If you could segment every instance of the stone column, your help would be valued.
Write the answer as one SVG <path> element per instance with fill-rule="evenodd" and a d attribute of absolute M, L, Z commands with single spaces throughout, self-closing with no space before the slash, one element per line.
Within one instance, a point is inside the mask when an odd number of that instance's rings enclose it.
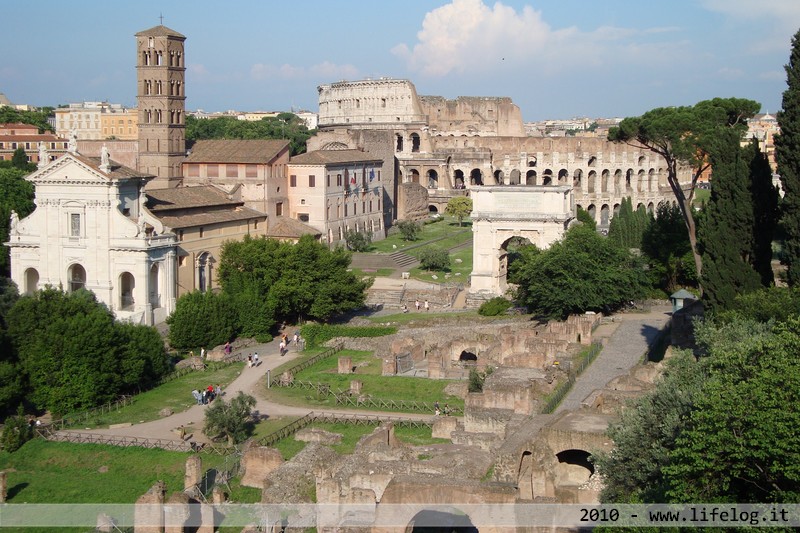
<path fill-rule="evenodd" d="M 164 518 L 163 507 L 165 496 L 166 487 L 163 481 L 159 481 L 146 493 L 137 500 L 134 512 L 134 533 L 163 533 L 164 529 Z"/>
<path fill-rule="evenodd" d="M 200 484 L 202 477 L 202 459 L 199 455 L 195 454 L 189 456 L 186 461 L 185 468 L 185 473 L 184 490 L 188 490 Z"/>
<path fill-rule="evenodd" d="M 363 381 L 357 380 L 352 380 L 350 383 L 350 395 L 355 396 L 356 396 L 360 395 L 363 387 Z"/>
<path fill-rule="evenodd" d="M 174 311 L 177 297 L 177 287 L 176 272 L 177 268 L 176 253 L 174 249 L 167 252 L 166 259 L 164 263 L 164 269 L 165 281 L 164 285 L 165 289 L 164 300 L 161 304 L 166 307 L 166 314 L 169 315 Z"/>

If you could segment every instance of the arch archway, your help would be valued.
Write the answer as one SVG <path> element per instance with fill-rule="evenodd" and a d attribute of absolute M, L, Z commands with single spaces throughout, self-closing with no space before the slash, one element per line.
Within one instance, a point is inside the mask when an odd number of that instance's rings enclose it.
<path fill-rule="evenodd" d="M 542 179 L 542 185 L 545 186 L 549 186 L 554 184 L 553 181 L 553 173 L 551 169 L 547 169 L 543 172 Z"/>
<path fill-rule="evenodd" d="M 647 206 L 647 213 L 652 216 L 655 213 L 654 206 L 653 202 L 649 202 Z"/>
<path fill-rule="evenodd" d="M 586 211 L 590 214 L 592 219 L 596 222 L 597 222 L 597 210 L 595 204 L 591 204 L 587 207 Z"/>
<path fill-rule="evenodd" d="M 427 184 L 428 188 L 433 189 L 438 189 L 438 175 L 437 171 L 433 169 L 429 169 L 427 172 Z"/>
<path fill-rule="evenodd" d="M 480 186 L 484 184 L 482 172 L 477 167 L 470 172 L 470 185 L 476 185 Z"/>
<path fill-rule="evenodd" d="M 39 275 L 38 271 L 34 268 L 27 268 L 24 273 L 24 294 L 29 295 L 33 295 L 38 289 Z"/>
<path fill-rule="evenodd" d="M 464 172 L 458 168 L 454 173 L 454 185 L 455 189 L 462 189 L 465 187 L 464 178 Z"/>
<path fill-rule="evenodd" d="M 518 185 L 520 184 L 521 174 L 519 170 L 515 169 L 510 172 L 510 176 L 509 183 L 511 185 Z"/>
<path fill-rule="evenodd" d="M 69 291 L 72 292 L 85 288 L 87 278 L 85 269 L 82 265 L 75 263 L 68 268 L 68 283 Z"/>
<path fill-rule="evenodd" d="M 560 451 L 556 456 L 559 462 L 556 471 L 556 481 L 558 485 L 562 485 L 578 486 L 584 484 L 595 472 L 593 463 L 589 459 L 591 454 L 585 450 L 573 449 Z"/>
<path fill-rule="evenodd" d="M 638 192 L 646 192 L 647 182 L 646 184 L 645 175 L 645 171 L 642 169 L 640 169 L 637 174 L 637 182 Z"/>
<path fill-rule="evenodd" d="M 135 282 L 134 276 L 129 272 L 122 272 L 119 277 L 119 285 L 120 289 L 119 296 L 119 308 L 123 310 L 130 310 L 134 308 L 135 302 L 134 296 Z"/>
<path fill-rule="evenodd" d="M 534 170 L 529 170 L 526 174 L 526 185 L 533 185 L 533 186 L 537 185 L 537 172 Z"/>
<path fill-rule="evenodd" d="M 494 175 L 495 184 L 501 185 L 504 184 L 504 175 L 503 171 L 498 169 L 499 170 L 495 170 Z"/>
<path fill-rule="evenodd" d="M 438 207 L 435 205 L 432 204 L 428 207 L 430 215 L 431 214 L 437 214 L 438 212 Z"/>
<path fill-rule="evenodd" d="M 150 268 L 148 284 L 149 288 L 149 302 L 153 309 L 161 307 L 161 298 L 160 269 L 158 263 L 153 263 Z"/>
<path fill-rule="evenodd" d="M 601 178 L 601 193 L 608 193 L 610 184 L 610 173 L 607 169 L 602 171 Z"/>
<path fill-rule="evenodd" d="M 573 188 L 578 190 L 582 189 L 582 181 L 583 173 L 581 169 L 576 169 L 573 174 Z"/>
<path fill-rule="evenodd" d="M 477 362 L 478 359 L 476 354 L 472 352 L 465 350 L 463 350 L 460 354 L 458 360 L 464 362 Z"/>
<path fill-rule="evenodd" d="M 411 183 L 415 183 L 419 184 L 420 182 L 420 175 L 418 170 L 416 169 L 410 169 L 412 170 L 408 171 L 409 176 L 409 180 Z"/>
<path fill-rule="evenodd" d="M 587 180 L 588 192 L 589 194 L 593 194 L 596 192 L 597 184 L 597 174 L 595 170 L 589 171 Z"/>
<path fill-rule="evenodd" d="M 410 134 L 411 146 L 411 151 L 415 153 L 420 151 L 420 138 L 419 134 L 415 133 Z"/>
<path fill-rule="evenodd" d="M 567 169 L 561 169 L 558 174 L 557 180 L 559 185 L 566 185 L 568 181 L 569 175 L 569 173 Z"/>
<path fill-rule="evenodd" d="M 609 224 L 610 216 L 610 210 L 608 204 L 604 204 L 601 206 L 599 226 L 603 228 L 607 228 Z"/>

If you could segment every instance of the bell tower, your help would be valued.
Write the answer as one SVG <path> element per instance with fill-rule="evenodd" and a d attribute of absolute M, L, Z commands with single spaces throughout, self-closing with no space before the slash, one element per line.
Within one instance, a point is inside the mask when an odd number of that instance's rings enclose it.
<path fill-rule="evenodd" d="M 137 42 L 137 86 L 139 171 L 158 176 L 147 184 L 147 189 L 173 187 L 179 184 L 182 176 L 181 164 L 185 156 L 185 65 L 184 47 L 185 36 L 161 24 L 152 28 L 135 34 Z"/>

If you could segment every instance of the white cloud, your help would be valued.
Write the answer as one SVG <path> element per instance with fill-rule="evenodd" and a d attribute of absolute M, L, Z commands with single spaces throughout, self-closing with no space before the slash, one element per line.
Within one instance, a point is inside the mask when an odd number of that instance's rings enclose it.
<path fill-rule="evenodd" d="M 722 67 L 715 72 L 715 75 L 720 78 L 728 81 L 733 80 L 740 79 L 744 76 L 744 72 L 740 69 L 727 67 Z"/>
<path fill-rule="evenodd" d="M 652 41 L 653 35 L 676 32 L 677 28 L 665 27 L 638 29 L 603 26 L 589 32 L 582 32 L 575 27 L 554 29 L 543 19 L 542 13 L 527 5 L 518 11 L 499 2 L 490 7 L 481 0 L 453 0 L 449 3 L 427 13 L 413 47 L 401 42 L 391 50 L 394 55 L 406 62 L 409 69 L 433 77 L 441 77 L 453 73 L 465 73 L 476 74 L 507 69 L 523 69 L 551 75 L 577 66 L 588 67 L 599 67 L 624 61 L 645 64 L 669 61 L 680 54 L 685 43 L 658 43 Z"/>
<path fill-rule="evenodd" d="M 287 64 L 277 66 L 258 63 L 253 65 L 250 69 L 250 77 L 257 80 L 269 79 L 273 78 L 285 80 L 303 80 L 323 78 L 328 79 L 354 79 L 360 76 L 357 68 L 349 64 L 339 65 L 326 61 L 309 67 L 296 66 Z"/>
<path fill-rule="evenodd" d="M 701 5 L 710 11 L 722 14 L 732 21 L 743 25 L 743 31 L 747 31 L 748 27 L 752 27 L 755 22 L 760 22 L 768 24 L 770 28 L 769 34 L 758 42 L 753 43 L 749 51 L 753 53 L 764 53 L 789 50 L 791 37 L 800 28 L 800 0 L 759 0 L 756 4 L 749 0 L 701 0 Z"/>

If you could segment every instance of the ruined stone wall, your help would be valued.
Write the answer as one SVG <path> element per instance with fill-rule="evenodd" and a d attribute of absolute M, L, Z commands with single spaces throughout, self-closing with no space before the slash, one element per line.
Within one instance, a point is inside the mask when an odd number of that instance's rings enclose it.
<path fill-rule="evenodd" d="M 504 136 L 525 136 L 524 128 L 520 109 L 507 97 L 469 97 L 461 96 L 452 101 L 438 96 L 419 96 L 421 110 L 427 116 L 429 128 L 432 133 L 460 135 L 461 134 L 473 134 Z"/>
<path fill-rule="evenodd" d="M 418 220 L 425 219 L 429 216 L 428 205 L 428 194 L 426 188 L 416 183 L 401 183 L 398 188 L 398 197 L 397 206 L 398 220 Z"/>

